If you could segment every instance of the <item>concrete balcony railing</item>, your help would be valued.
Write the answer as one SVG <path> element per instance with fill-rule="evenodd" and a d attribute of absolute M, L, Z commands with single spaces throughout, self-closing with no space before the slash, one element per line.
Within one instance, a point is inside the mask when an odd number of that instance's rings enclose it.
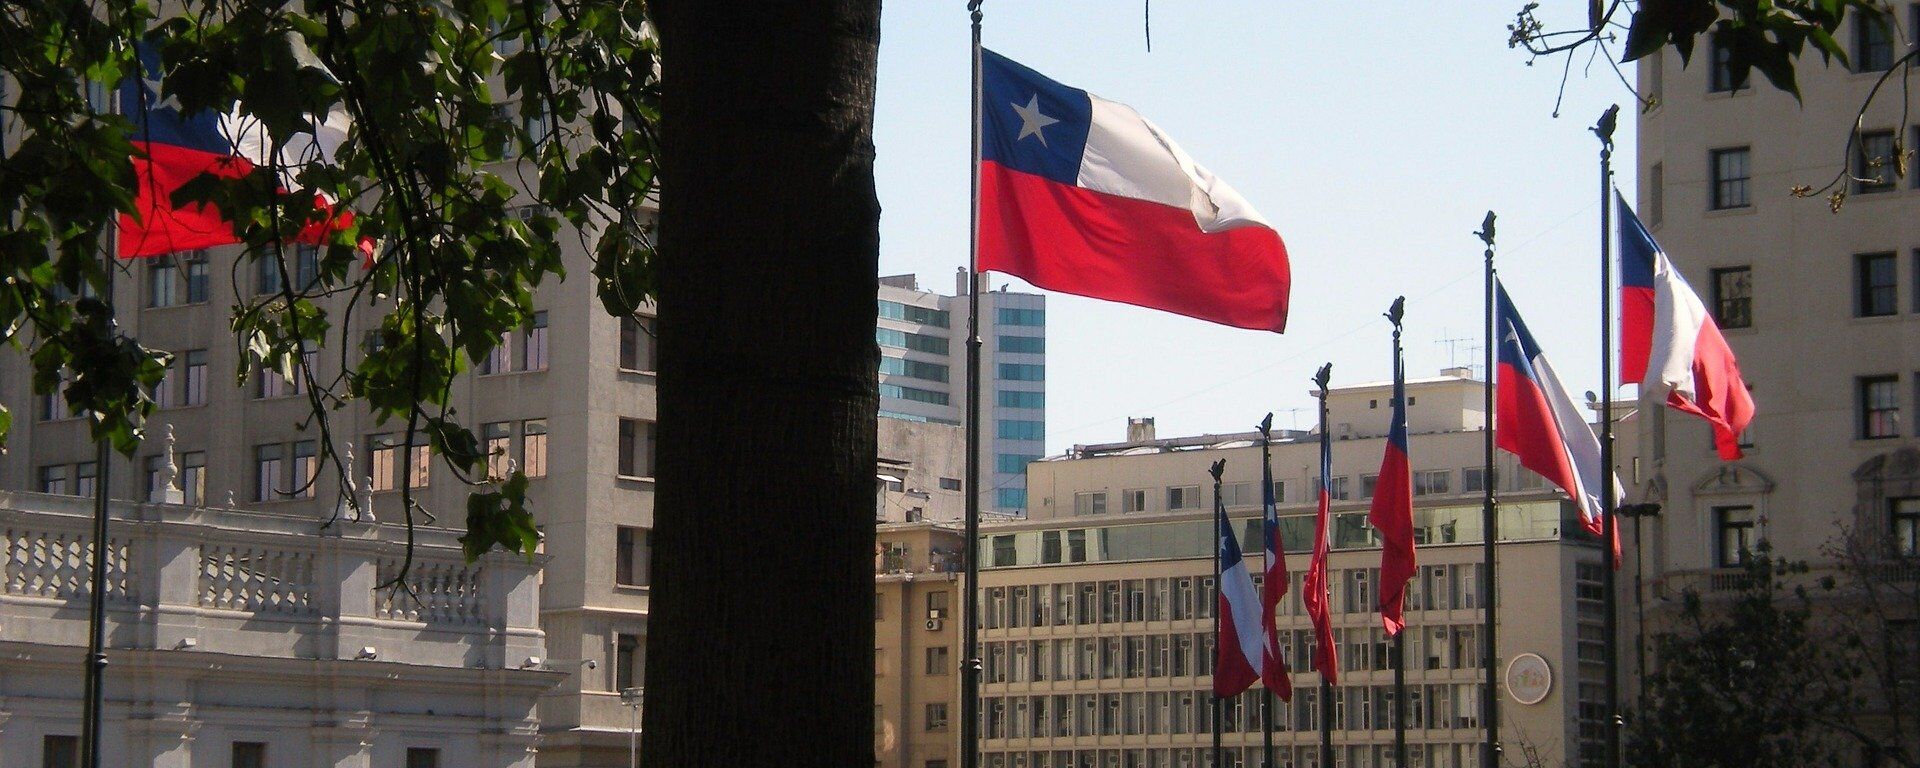
<path fill-rule="evenodd" d="M 1751 587 L 1753 578 L 1744 568 L 1735 567 L 1668 572 L 1650 581 L 1651 592 L 1655 597 L 1666 600 L 1679 600 L 1689 589 L 1706 599 L 1735 595 Z M 1779 577 L 1779 583 L 1789 588 L 1799 584 L 1814 590 L 1829 579 L 1840 591 L 1850 589 L 1850 582 L 1863 577 L 1878 583 L 1911 585 L 1920 582 L 1920 558 L 1905 557 L 1884 559 L 1866 566 L 1870 572 L 1862 575 L 1850 575 L 1837 565 L 1815 566 L 1804 572 L 1787 574 Z"/>
<path fill-rule="evenodd" d="M 309 515 L 163 504 L 115 503 L 111 510 L 105 590 L 108 650 L 185 650 L 276 658 L 379 661 L 442 667 L 512 669 L 535 665 L 544 655 L 544 637 L 538 626 L 538 562 L 496 552 L 466 564 L 454 530 L 416 528 L 414 556 L 403 589 L 381 586 L 396 579 L 406 559 L 406 530 L 400 525 L 336 520 L 329 526 Z M 90 498 L 0 491 L 0 641 L 85 646 L 90 579 L 92 503 Z"/>

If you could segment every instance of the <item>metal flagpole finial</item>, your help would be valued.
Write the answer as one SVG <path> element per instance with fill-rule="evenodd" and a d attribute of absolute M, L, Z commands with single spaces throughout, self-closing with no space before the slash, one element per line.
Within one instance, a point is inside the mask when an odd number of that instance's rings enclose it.
<path fill-rule="evenodd" d="M 982 9 L 983 0 L 969 0 L 967 5 L 971 21 L 976 27 L 981 24 L 983 14 Z"/>
<path fill-rule="evenodd" d="M 1268 412 L 1256 429 L 1262 434 L 1264 440 L 1270 440 L 1274 413 Z"/>
<path fill-rule="evenodd" d="M 1616 104 L 1610 106 L 1601 116 L 1595 126 L 1591 129 L 1602 142 L 1605 147 L 1610 148 L 1613 144 L 1613 135 L 1617 125 L 1617 118 L 1620 107 Z"/>
<path fill-rule="evenodd" d="M 1473 233 L 1490 249 L 1493 247 L 1495 239 L 1495 227 L 1496 215 L 1494 211 L 1489 210 L 1484 219 L 1480 230 Z"/>
<path fill-rule="evenodd" d="M 1320 394 L 1323 398 L 1326 394 L 1330 380 L 1332 364 L 1329 361 L 1318 370 L 1313 379 L 1319 390 Z"/>
<path fill-rule="evenodd" d="M 1218 459 L 1210 467 L 1209 472 L 1216 484 L 1221 482 L 1226 462 L 1226 459 Z"/>
<path fill-rule="evenodd" d="M 1405 296 L 1400 296 L 1395 299 L 1390 308 L 1383 316 L 1387 318 L 1393 326 L 1397 329 L 1402 325 L 1402 321 L 1404 317 L 1404 312 Z"/>

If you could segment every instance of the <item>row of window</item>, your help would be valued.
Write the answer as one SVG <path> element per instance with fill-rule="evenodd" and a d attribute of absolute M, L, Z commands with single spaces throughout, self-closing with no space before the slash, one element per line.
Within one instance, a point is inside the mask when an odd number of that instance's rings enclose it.
<path fill-rule="evenodd" d="M 890 319 L 945 328 L 950 326 L 950 315 L 948 311 L 905 304 L 881 299 L 878 303 L 878 317 L 885 319 Z"/>
<path fill-rule="evenodd" d="M 1183 633 L 1090 637 L 984 643 L 984 682 L 1022 684 L 1035 682 L 1175 678 L 1212 675 L 1214 633 L 1210 630 L 1197 633 Z M 1482 669 L 1484 660 L 1478 624 L 1440 625 L 1407 630 L 1404 647 L 1409 669 L 1440 670 Z M 1350 671 L 1386 671 L 1392 669 L 1389 640 L 1382 626 L 1335 628 L 1340 669 Z M 1278 631 L 1281 654 L 1292 669 L 1311 669 L 1316 645 L 1312 629 L 1302 628 Z"/>
<path fill-rule="evenodd" d="M 987 768 L 1321 768 L 1318 744 L 1275 744 L 1274 764 L 1263 767 L 1264 746 L 1229 746 L 1222 749 L 1222 764 L 1214 766 L 1214 750 L 1207 747 L 1141 748 L 982 752 L 981 761 Z M 1407 743 L 1409 765 L 1413 768 L 1473 768 L 1481 764 L 1479 741 L 1452 743 Z M 1343 744 L 1335 747 L 1335 765 L 1324 768 L 1384 768 L 1393 765 L 1393 746 L 1389 744 Z M 948 760 L 928 759 L 923 768 L 948 768 Z"/>
<path fill-rule="evenodd" d="M 1888 5 L 1889 17 L 1855 11 L 1851 20 L 1851 46 L 1850 57 L 1853 71 L 1860 73 L 1883 72 L 1891 68 L 1898 57 L 1894 32 L 1899 19 L 1891 17 L 1892 7 Z M 1731 62 L 1736 40 L 1731 32 L 1715 32 L 1709 38 L 1712 66 L 1709 73 L 1709 92 L 1729 93 L 1750 87 L 1750 72 L 1733 70 Z M 1920 36 L 1920 4 L 1909 6 L 1909 23 L 1914 34 Z"/>
<path fill-rule="evenodd" d="M 80 743 L 78 735 L 49 734 L 41 737 L 41 768 L 77 768 L 81 767 Z M 268 744 L 264 742 L 234 741 L 229 745 L 227 765 L 231 768 L 264 768 L 268 766 Z M 439 768 L 441 764 L 441 749 L 430 747 L 407 747 L 405 754 L 405 768 Z M 292 756 L 298 758 L 303 754 L 295 750 Z"/>
<path fill-rule="evenodd" d="M 1894 191 L 1898 186 L 1897 168 L 1900 151 L 1893 129 L 1865 130 L 1854 137 L 1851 161 L 1852 194 L 1862 195 Z M 1750 145 L 1743 145 L 1709 150 L 1709 205 L 1712 210 L 1728 210 L 1746 208 L 1752 206 L 1752 149 Z M 1663 166 L 1657 163 L 1652 170 L 1650 182 L 1654 193 L 1649 219 L 1656 226 L 1663 217 Z M 1920 189 L 1920 175 L 1916 175 L 1912 184 Z M 1920 129 L 1916 129 L 1916 140 L 1920 140 Z"/>
<path fill-rule="evenodd" d="M 996 403 L 998 407 L 1007 408 L 1021 408 L 1040 409 L 1045 407 L 1045 392 L 1001 389 L 997 391 Z"/>
<path fill-rule="evenodd" d="M 988 629 L 1198 620 L 1211 619 L 1217 598 L 1214 575 L 990 587 L 983 590 L 981 606 L 982 626 Z M 1407 610 L 1466 610 L 1483 608 L 1484 564 L 1423 564 L 1409 581 L 1404 605 Z M 1370 613 L 1377 610 L 1378 568 L 1330 569 L 1330 610 L 1335 613 Z M 1068 530 L 1064 553 L 1060 550 L 1061 537 L 1043 538 L 1043 561 L 1085 562 L 1086 546 L 1082 530 Z M 1303 615 L 1296 601 L 1288 600 L 1278 606 L 1279 616 Z M 1302 594 L 1304 571 L 1290 574 L 1289 593 Z M 1264 576 L 1257 574 L 1253 577 L 1257 586 Z"/>
<path fill-rule="evenodd" d="M 1203 486 L 1195 484 L 1152 489 L 1138 488 L 1118 491 L 1122 513 L 1192 510 L 1200 509 L 1204 501 Z M 1220 500 L 1228 508 L 1257 507 L 1264 503 L 1257 481 L 1223 483 L 1219 491 Z M 1452 470 L 1414 470 L 1412 476 L 1414 495 L 1452 495 Z M 1075 515 L 1098 515 L 1113 511 L 1107 490 L 1074 493 L 1073 510 Z M 1481 493 L 1484 489 L 1484 467 L 1470 467 L 1460 470 L 1462 494 Z M 1339 476 L 1330 480 L 1330 498 L 1334 500 L 1350 500 L 1352 496 L 1349 476 Z M 1515 491 L 1542 488 L 1542 479 L 1535 473 L 1521 471 Z M 1378 474 L 1362 474 L 1361 478 L 1361 498 L 1372 498 L 1377 484 Z M 1272 490 L 1276 503 L 1288 503 L 1286 480 L 1274 480 Z M 1164 506 L 1153 507 L 1154 499 L 1164 499 Z M 1303 497 L 1291 501 L 1304 502 L 1310 500 Z"/>
<path fill-rule="evenodd" d="M 883 382 L 879 386 L 880 397 L 945 406 L 950 403 L 950 396 L 948 392 L 931 390 Z"/>
<path fill-rule="evenodd" d="M 1006 419 L 999 419 L 996 428 L 996 438 L 1004 440 L 1043 441 L 1045 429 L 1044 422 L 1036 420 Z"/>
<path fill-rule="evenodd" d="M 985 698 L 981 705 L 981 731 L 985 739 L 1006 739 L 1203 734 L 1211 732 L 1215 707 L 1219 707 L 1223 733 L 1258 733 L 1262 730 L 1261 699 L 1265 692 L 1257 688 L 1227 699 L 1215 699 L 1209 690 L 1124 693 L 1089 693 Z M 1477 729 L 1480 715 L 1480 683 L 1441 683 L 1437 684 L 1410 684 L 1407 688 L 1407 723 L 1409 730 Z M 1332 690 L 1333 731 L 1391 731 L 1395 698 L 1392 685 L 1341 686 Z M 1295 701 L 1274 714 L 1273 732 L 1312 732 L 1320 730 L 1320 690 L 1305 688 L 1295 691 Z"/>
<path fill-rule="evenodd" d="M 949 379 L 949 366 L 942 364 L 888 356 L 882 356 L 879 366 L 879 373 L 885 375 L 898 375 L 935 382 L 946 383 Z"/>

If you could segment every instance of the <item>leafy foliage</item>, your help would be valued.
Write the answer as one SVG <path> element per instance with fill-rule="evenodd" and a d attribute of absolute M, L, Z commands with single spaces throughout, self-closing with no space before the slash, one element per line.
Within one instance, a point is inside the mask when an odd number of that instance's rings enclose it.
<path fill-rule="evenodd" d="M 1764 545 L 1737 577 L 1737 590 L 1722 603 L 1690 590 L 1682 594 L 1678 628 L 1655 637 L 1657 665 L 1645 680 L 1645 710 L 1631 720 L 1627 760 L 1634 766 L 1738 767 L 1768 765 L 1844 765 L 1846 752 L 1833 725 L 1850 719 L 1861 703 L 1854 684 L 1863 672 L 1847 649 L 1818 633 L 1812 623 L 1813 599 L 1806 587 L 1788 584 L 1808 571 L 1805 565 L 1774 561 Z"/>
<path fill-rule="evenodd" d="M 1797 97 L 1801 96 L 1794 65 L 1810 43 L 1825 62 L 1836 58 L 1848 64 L 1846 51 L 1834 34 L 1848 13 L 1871 14 L 1874 23 L 1891 23 L 1881 5 L 1873 0 L 1774 0 L 1768 3 L 1751 0 L 1642 0 L 1628 31 L 1624 61 L 1634 61 L 1672 44 L 1684 62 L 1690 62 L 1697 36 L 1713 34 L 1724 41 L 1728 51 L 1727 65 L 1736 83 L 1742 81 L 1752 69 L 1758 69 L 1772 85 Z"/>
<path fill-rule="evenodd" d="M 476 489 L 469 503 L 467 553 L 473 557 L 495 546 L 530 554 L 538 539 L 525 503 L 525 477 L 488 478 L 479 442 L 451 411 L 452 381 L 533 317 L 533 290 L 562 273 L 561 243 L 572 238 L 592 257 L 599 298 L 610 311 L 628 314 L 650 297 L 651 203 L 655 180 L 658 51 L 639 0 L 322 0 L 160 3 L 153 0 L 19 0 L 0 7 L 0 71 L 18 87 L 0 116 L 15 141 L 0 165 L 0 340 L 30 350 L 36 393 L 61 388 L 75 412 L 89 414 L 94 436 L 132 456 L 167 357 L 120 333 L 104 300 L 108 279 L 107 237 L 116 215 L 133 212 L 135 138 L 128 119 L 87 100 L 87 83 L 117 83 L 137 71 L 136 41 L 159 51 L 161 95 L 191 110 L 257 118 L 276 143 L 288 142 L 332 112 L 348 113 L 353 127 L 332 161 L 302 156 L 233 180 L 202 176 L 177 193 L 175 202 L 212 202 L 229 217 L 245 247 L 244 263 L 280 260 L 278 291 L 235 301 L 232 328 L 243 358 L 236 379 L 256 367 L 304 378 L 324 459 L 346 480 L 328 425 L 330 413 L 351 403 L 369 408 L 378 422 L 404 422 L 406 446 L 422 435 L 445 464 Z M 294 283 L 290 240 L 330 214 L 307 202 L 323 194 L 356 211 L 353 224 L 329 236 L 313 283 Z M 315 348 L 337 349 L 346 371 L 336 381 L 315 381 L 300 353 Z M 379 315 L 362 359 L 349 357 L 348 320 L 358 313 Z M 366 264 L 357 247 L 363 237 L 380 244 Z M 402 481 L 410 525 L 417 507 Z M 0 440 L 12 418 L 0 405 Z"/>

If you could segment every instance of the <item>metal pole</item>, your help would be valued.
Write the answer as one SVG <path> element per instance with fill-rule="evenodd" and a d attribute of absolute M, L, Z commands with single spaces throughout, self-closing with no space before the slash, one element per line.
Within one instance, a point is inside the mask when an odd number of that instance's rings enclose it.
<path fill-rule="evenodd" d="M 978 616 L 979 539 L 981 479 L 980 452 L 980 358 L 981 344 L 979 314 L 980 278 L 977 263 L 980 196 L 981 111 L 982 107 L 981 38 L 982 0 L 969 0 L 968 7 L 971 23 L 972 118 L 970 160 L 970 232 L 968 276 L 968 336 L 966 342 L 965 428 L 965 457 L 966 488 L 964 532 L 966 541 L 965 580 L 962 599 L 964 614 L 961 701 L 960 751 L 962 768 L 979 768 L 979 700 L 982 663 L 979 657 Z"/>
<path fill-rule="evenodd" d="M 1484 455 L 1483 478 L 1483 560 L 1486 577 L 1482 659 L 1485 677 L 1482 712 L 1486 727 L 1486 738 L 1481 763 L 1484 768 L 1499 768 L 1501 751 L 1496 661 L 1498 587 L 1496 563 L 1496 547 L 1498 528 L 1496 493 L 1495 430 L 1496 418 L 1495 353 L 1499 340 L 1495 324 L 1496 269 L 1494 265 L 1495 213 L 1490 210 L 1483 221 L 1482 230 L 1476 233 L 1484 244 L 1485 323 L 1483 407 L 1486 421 L 1483 431 Z"/>
<path fill-rule="evenodd" d="M 1263 497 L 1262 536 L 1263 567 L 1262 596 L 1263 602 L 1262 635 L 1263 655 L 1274 644 L 1269 641 L 1275 631 L 1274 619 L 1265 608 L 1265 592 L 1273 587 L 1266 582 L 1273 577 L 1273 560 L 1278 554 L 1274 531 L 1268 530 L 1269 517 L 1273 514 L 1273 505 L 1266 502 L 1278 502 L 1272 497 L 1271 430 L 1273 414 L 1269 412 L 1257 428 L 1261 435 Z M 1265 683 L 1272 678 L 1270 670 L 1263 670 L 1261 699 L 1262 709 L 1262 744 L 1263 768 L 1274 768 L 1275 760 L 1273 736 L 1274 689 Z M 1263 658 L 1263 664 L 1284 665 L 1276 652 L 1271 659 Z"/>
<path fill-rule="evenodd" d="M 1223 459 L 1215 462 L 1211 467 L 1215 504 L 1214 514 L 1216 533 L 1214 540 L 1214 567 L 1216 595 L 1213 608 L 1215 649 L 1213 671 L 1216 681 L 1220 673 L 1219 663 L 1226 640 L 1223 633 L 1224 612 L 1220 608 L 1221 598 L 1216 596 L 1224 592 L 1221 550 L 1223 537 L 1231 534 L 1231 530 L 1224 525 L 1224 503 L 1220 496 L 1224 463 Z M 1219 695 L 1217 682 L 1212 695 L 1212 768 L 1225 768 L 1223 744 L 1223 709 L 1228 698 Z"/>
<path fill-rule="evenodd" d="M 1332 737 L 1332 730 L 1334 714 L 1333 687 L 1326 672 L 1322 670 L 1319 701 L 1321 746 L 1320 755 L 1321 768 L 1334 768 L 1334 751 Z M 1323 498 L 1328 481 L 1325 458 L 1330 448 L 1328 394 L 1327 385 L 1330 378 L 1330 363 L 1322 367 L 1317 376 L 1319 403 L 1319 426 L 1322 455 L 1322 475 L 1321 480 Z M 1330 668 L 1338 662 L 1331 647 L 1316 648 L 1316 654 L 1321 656 Z M 1315 541 L 1315 548 L 1321 547 L 1324 542 Z M 1318 532 L 1330 536 L 1330 531 Z M 1329 588 L 1322 582 L 1322 589 Z"/>
<path fill-rule="evenodd" d="M 111 477 L 110 467 L 112 454 L 107 440 L 96 440 L 95 465 L 94 514 L 90 560 L 88 648 L 84 662 L 81 756 L 85 768 L 99 768 L 102 763 L 101 745 L 104 702 L 104 672 L 108 662 L 104 653 L 106 569 Z M 110 332 L 114 332 L 114 254 L 117 250 L 118 230 L 109 233 L 104 272 L 104 289 L 101 299 L 106 308 Z"/>
<path fill-rule="evenodd" d="M 630 768 L 638 768 L 637 753 L 637 717 L 639 708 L 637 702 L 629 704 L 630 716 L 629 741 L 630 751 Z"/>
<path fill-rule="evenodd" d="M 1620 766 L 1621 715 L 1619 705 L 1617 635 L 1617 562 L 1613 559 L 1617 537 L 1615 483 L 1612 430 L 1613 426 L 1612 280 L 1611 227 L 1611 154 L 1618 110 L 1617 104 L 1607 110 L 1593 129 L 1603 145 L 1600 152 L 1601 258 L 1601 471 L 1601 500 L 1603 529 L 1602 556 L 1606 561 L 1603 568 L 1606 642 L 1604 648 L 1607 710 L 1605 764 L 1611 768 Z"/>
<path fill-rule="evenodd" d="M 1395 768 L 1408 768 L 1408 753 L 1406 739 L 1406 699 L 1404 657 L 1404 625 L 1391 636 L 1391 655 L 1394 697 L 1393 710 Z M 1405 408 L 1405 376 L 1402 337 L 1401 312 L 1405 298 L 1397 299 L 1388 315 L 1393 324 L 1393 339 L 1394 412 L 1404 418 Z M 1401 595 L 1401 607 L 1404 611 L 1404 584 Z"/>

